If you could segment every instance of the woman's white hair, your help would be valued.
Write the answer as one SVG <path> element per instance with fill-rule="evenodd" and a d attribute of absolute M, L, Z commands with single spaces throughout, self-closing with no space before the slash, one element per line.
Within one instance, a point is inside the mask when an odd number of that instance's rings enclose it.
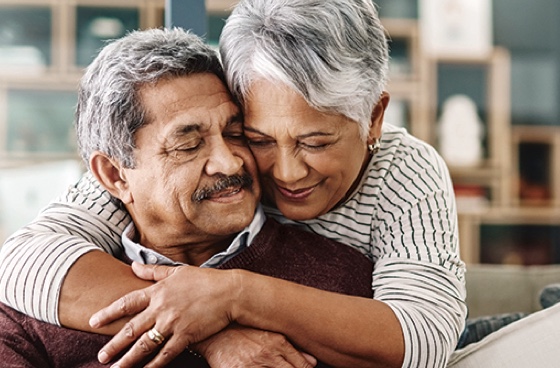
<path fill-rule="evenodd" d="M 341 114 L 359 123 L 361 136 L 365 141 L 370 125 L 372 112 L 386 86 L 388 70 L 388 46 L 385 31 L 379 20 L 376 8 L 370 0 L 241 0 L 226 22 L 220 41 L 220 52 L 228 84 L 234 96 L 244 105 L 252 83 L 261 79 L 283 84 L 299 93 L 309 105 L 320 111 Z"/>

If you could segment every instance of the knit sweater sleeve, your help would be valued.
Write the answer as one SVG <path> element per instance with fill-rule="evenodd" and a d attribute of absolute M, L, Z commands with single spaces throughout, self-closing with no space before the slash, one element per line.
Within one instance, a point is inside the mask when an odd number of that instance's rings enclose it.
<path fill-rule="evenodd" d="M 27 332 L 22 322 L 17 313 L 9 313 L 9 308 L 5 306 L 0 305 L 0 357 L 2 357 L 2 367 L 32 368 L 37 367 L 46 367 L 50 366 L 47 358 L 40 349 L 40 345 L 36 344 L 36 340 Z"/>
<path fill-rule="evenodd" d="M 110 196 L 90 174 L 86 173 L 77 184 L 69 188 L 65 194 L 51 203 L 29 224 L 12 235 L 0 249 L 0 301 L 21 312 L 43 321 L 59 325 L 58 312 L 58 305 L 62 284 L 67 273 L 79 257 L 93 250 L 101 250 L 117 256 L 121 253 L 120 237 L 124 228 L 130 221 L 130 216 L 112 201 Z"/>

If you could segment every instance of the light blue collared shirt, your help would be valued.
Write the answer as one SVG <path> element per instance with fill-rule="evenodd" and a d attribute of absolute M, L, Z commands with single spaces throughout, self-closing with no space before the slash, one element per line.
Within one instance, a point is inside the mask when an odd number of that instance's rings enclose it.
<path fill-rule="evenodd" d="M 260 203 L 255 211 L 255 215 L 251 223 L 237 235 L 227 249 L 214 255 L 210 259 L 203 263 L 200 267 L 214 268 L 224 263 L 238 254 L 251 244 L 254 238 L 261 230 L 266 218 Z M 132 260 L 144 264 L 153 264 L 173 266 L 183 265 L 183 263 L 173 261 L 157 252 L 133 241 L 136 234 L 136 227 L 132 221 L 124 230 L 121 236 L 122 242 L 126 256 Z"/>

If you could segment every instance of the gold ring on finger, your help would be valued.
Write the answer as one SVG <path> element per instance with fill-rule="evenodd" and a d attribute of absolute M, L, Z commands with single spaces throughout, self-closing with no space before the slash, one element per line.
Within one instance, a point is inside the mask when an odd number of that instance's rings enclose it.
<path fill-rule="evenodd" d="M 148 338 L 156 344 L 158 345 L 162 344 L 165 339 L 165 337 L 158 331 L 157 331 L 155 328 L 155 327 L 147 331 Z"/>

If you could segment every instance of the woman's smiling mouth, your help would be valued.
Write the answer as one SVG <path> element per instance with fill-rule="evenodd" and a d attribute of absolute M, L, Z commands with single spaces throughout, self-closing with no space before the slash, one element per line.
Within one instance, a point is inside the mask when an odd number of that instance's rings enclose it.
<path fill-rule="evenodd" d="M 286 188 L 280 186 L 276 186 L 278 190 L 282 196 L 289 200 L 296 201 L 301 201 L 307 199 L 312 193 L 315 190 L 316 186 L 300 189 L 294 190 L 290 190 Z"/>

